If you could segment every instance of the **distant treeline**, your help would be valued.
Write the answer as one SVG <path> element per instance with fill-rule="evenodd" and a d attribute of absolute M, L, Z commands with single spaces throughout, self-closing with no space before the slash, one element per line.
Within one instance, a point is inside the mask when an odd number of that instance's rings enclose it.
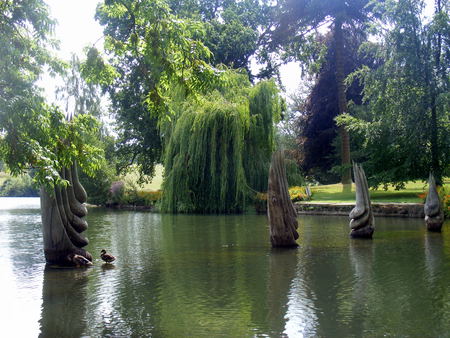
<path fill-rule="evenodd" d="M 17 177 L 10 177 L 6 178 L 0 186 L 0 197 L 39 197 L 39 189 L 34 186 L 31 177 L 27 174 L 21 176 Z"/>

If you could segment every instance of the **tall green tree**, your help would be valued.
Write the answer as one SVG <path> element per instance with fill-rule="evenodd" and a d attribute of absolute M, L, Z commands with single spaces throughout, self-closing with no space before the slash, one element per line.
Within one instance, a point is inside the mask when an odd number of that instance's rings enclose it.
<path fill-rule="evenodd" d="M 258 0 L 245 0 L 241 1 L 229 0 L 206 1 L 202 0 L 170 0 L 169 4 L 174 13 L 184 18 L 192 18 L 203 22 L 207 34 L 201 38 L 202 42 L 208 47 L 212 54 L 211 63 L 216 64 L 223 64 L 232 68 L 241 68 L 246 69 L 249 75 L 251 75 L 250 64 L 250 57 L 259 55 L 263 35 L 267 33 L 272 19 L 271 15 L 271 9 L 267 0 L 262 1 Z"/>
<path fill-rule="evenodd" d="M 180 111 L 179 118 L 171 124 L 171 133 L 166 146 L 164 157 L 165 177 L 163 187 L 164 191 L 161 210 L 169 212 L 226 213 L 244 211 L 246 198 L 256 189 L 263 191 L 267 190 L 268 164 L 274 145 L 274 124 L 280 118 L 281 102 L 274 82 L 262 82 L 255 86 L 251 86 L 246 74 L 238 75 L 230 72 L 225 75 L 228 81 L 202 96 L 200 100 L 190 99 L 177 107 Z"/>
<path fill-rule="evenodd" d="M 366 167 L 370 173 L 369 181 L 374 185 L 391 183 L 400 187 L 406 180 L 426 179 L 430 170 L 440 179 L 449 173 L 450 144 L 449 109 L 450 96 L 449 91 L 450 32 L 448 3 L 436 1 L 435 12 L 431 21 L 425 23 L 423 14 L 424 2 L 417 0 L 388 1 L 378 8 L 388 29 L 381 30 L 382 43 L 377 45 L 369 44 L 364 50 L 379 60 L 380 66 L 371 70 L 365 67 L 355 74 L 364 81 L 364 97 L 370 109 L 359 112 L 358 118 L 344 117 L 341 122 L 365 137 L 365 152 L 369 158 Z"/>
<path fill-rule="evenodd" d="M 100 205 L 106 204 L 109 197 L 109 191 L 112 183 L 116 176 L 116 170 L 117 158 L 115 148 L 115 139 L 111 134 L 108 127 L 103 120 L 104 114 L 102 107 L 102 99 L 99 86 L 91 82 L 89 83 L 82 77 L 82 63 L 76 55 L 72 55 L 68 67 L 63 75 L 63 85 L 56 89 L 57 98 L 61 101 L 65 108 L 66 113 L 70 116 L 74 116 L 86 114 L 93 116 L 99 121 L 99 129 L 89 135 L 89 143 L 102 150 L 105 156 L 101 159 L 93 176 L 86 175 L 83 171 L 80 174 L 80 180 L 87 193 L 88 199 L 88 203 Z"/>
<path fill-rule="evenodd" d="M 34 178 L 39 184 L 48 186 L 61 182 L 58 170 L 77 159 L 84 168 L 91 172 L 95 167 L 99 153 L 92 147 L 84 142 L 84 136 L 95 126 L 95 121 L 87 116 L 67 122 L 58 108 L 47 105 L 42 95 L 42 90 L 35 85 L 45 66 L 54 72 L 62 71 L 62 64 L 52 56 L 50 50 L 56 46 L 56 42 L 50 38 L 55 24 L 49 17 L 48 8 L 43 0 L 35 0 L 20 2 L 7 0 L 0 2 L 0 155 L 13 175 L 18 175 L 31 168 L 36 169 Z"/>
<path fill-rule="evenodd" d="M 372 14 L 373 2 L 368 0 L 284 0 L 279 2 L 279 14 L 277 26 L 272 35 L 272 44 L 281 44 L 298 59 L 306 62 L 311 61 L 311 52 L 313 45 L 317 40 L 314 36 L 314 31 L 320 27 L 329 25 L 332 32 L 332 37 L 335 51 L 334 55 L 338 110 L 340 115 L 348 112 L 345 90 L 344 53 L 344 46 L 343 27 L 350 27 L 363 29 Z M 341 142 L 341 155 L 342 173 L 341 180 L 344 185 L 349 185 L 351 181 L 350 146 L 349 134 L 344 127 L 340 127 L 339 131 Z"/>
<path fill-rule="evenodd" d="M 172 113 L 169 104 L 171 100 L 169 93 L 176 87 L 180 87 L 185 96 L 204 90 L 215 78 L 215 72 L 206 61 L 212 55 L 200 40 L 205 33 L 203 25 L 196 20 L 180 18 L 173 13 L 167 1 L 163 0 L 108 0 L 98 7 L 96 17 L 104 29 L 105 43 L 104 47 L 108 57 L 107 61 L 102 60 L 98 51 L 91 49 L 84 67 L 88 79 L 102 84 L 111 97 L 113 112 L 116 116 L 119 128 L 118 154 L 122 156 L 122 165 L 137 164 L 142 174 L 153 174 L 155 164 L 161 160 L 161 136 L 159 132 L 158 123 L 165 119 L 170 119 Z"/>
<path fill-rule="evenodd" d="M 65 83 L 56 89 L 56 96 L 64 105 L 64 109 L 68 114 L 72 116 L 80 114 L 89 114 L 98 118 L 102 118 L 101 98 L 98 85 L 86 82 L 81 75 L 81 69 L 82 63 L 77 55 L 73 54 L 70 59 L 69 64 L 63 75 L 63 82 Z"/>
<path fill-rule="evenodd" d="M 308 96 L 299 109 L 300 114 L 297 120 L 297 138 L 303 154 L 299 162 L 305 174 L 323 184 L 327 184 L 339 182 L 340 176 L 333 168 L 339 167 L 340 163 L 339 145 L 338 127 L 333 119 L 339 114 L 335 62 L 335 46 L 332 41 L 332 37 L 329 33 L 325 38 L 327 46 L 327 51 L 316 78 Z M 346 29 L 344 36 L 344 72 L 345 76 L 353 72 L 364 64 L 372 67 L 370 60 L 365 59 L 358 53 L 358 49 L 366 37 L 350 29 Z M 354 81 L 346 90 L 346 100 L 358 105 L 362 105 L 362 87 L 358 81 Z M 355 144 L 358 138 L 352 136 L 352 158 L 358 157 L 359 145 Z"/>

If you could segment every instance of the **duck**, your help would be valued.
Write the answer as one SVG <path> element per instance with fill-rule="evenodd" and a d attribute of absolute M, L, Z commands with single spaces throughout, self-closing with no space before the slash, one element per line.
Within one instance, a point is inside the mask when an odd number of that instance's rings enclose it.
<path fill-rule="evenodd" d="M 111 262 L 115 261 L 116 258 L 112 255 L 108 253 L 107 253 L 105 249 L 102 249 L 101 252 L 101 256 L 100 254 L 101 259 L 107 263 L 111 263 Z"/>
<path fill-rule="evenodd" d="M 76 267 L 91 266 L 93 265 L 92 262 L 85 257 L 81 255 L 77 254 L 71 254 L 70 256 L 69 254 L 69 259 Z"/>

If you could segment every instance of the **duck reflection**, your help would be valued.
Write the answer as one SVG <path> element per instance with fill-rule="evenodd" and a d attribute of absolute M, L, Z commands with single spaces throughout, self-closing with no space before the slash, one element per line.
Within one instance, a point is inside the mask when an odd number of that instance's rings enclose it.
<path fill-rule="evenodd" d="M 82 336 L 86 329 L 85 311 L 86 301 L 86 290 L 90 269 L 76 268 L 58 269 L 46 267 L 44 271 L 42 305 L 40 324 L 41 331 L 39 337 L 78 337 Z"/>

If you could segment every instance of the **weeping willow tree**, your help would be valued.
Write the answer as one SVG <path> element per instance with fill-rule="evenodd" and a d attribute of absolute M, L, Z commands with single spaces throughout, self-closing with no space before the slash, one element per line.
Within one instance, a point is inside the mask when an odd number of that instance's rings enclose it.
<path fill-rule="evenodd" d="M 270 81 L 266 81 L 260 83 L 254 87 L 249 96 L 250 127 L 245 138 L 245 154 L 249 155 L 244 157 L 244 166 L 248 185 L 253 189 L 260 192 L 267 192 L 268 176 L 269 170 L 274 143 L 274 124 L 279 121 L 282 103 L 278 94 L 278 90 L 274 82 Z"/>
<path fill-rule="evenodd" d="M 177 106 L 179 118 L 173 124 L 165 149 L 164 159 L 165 175 L 163 186 L 164 192 L 161 205 L 162 212 L 214 213 L 234 213 L 243 211 L 250 188 L 264 186 L 260 181 L 264 180 L 267 187 L 267 170 L 273 146 L 273 123 L 279 119 L 281 105 L 275 84 L 271 82 L 264 82 L 252 87 L 247 79 L 243 80 L 243 76 L 234 74 L 225 86 L 219 88 L 195 101 L 190 100 L 184 104 Z"/>

